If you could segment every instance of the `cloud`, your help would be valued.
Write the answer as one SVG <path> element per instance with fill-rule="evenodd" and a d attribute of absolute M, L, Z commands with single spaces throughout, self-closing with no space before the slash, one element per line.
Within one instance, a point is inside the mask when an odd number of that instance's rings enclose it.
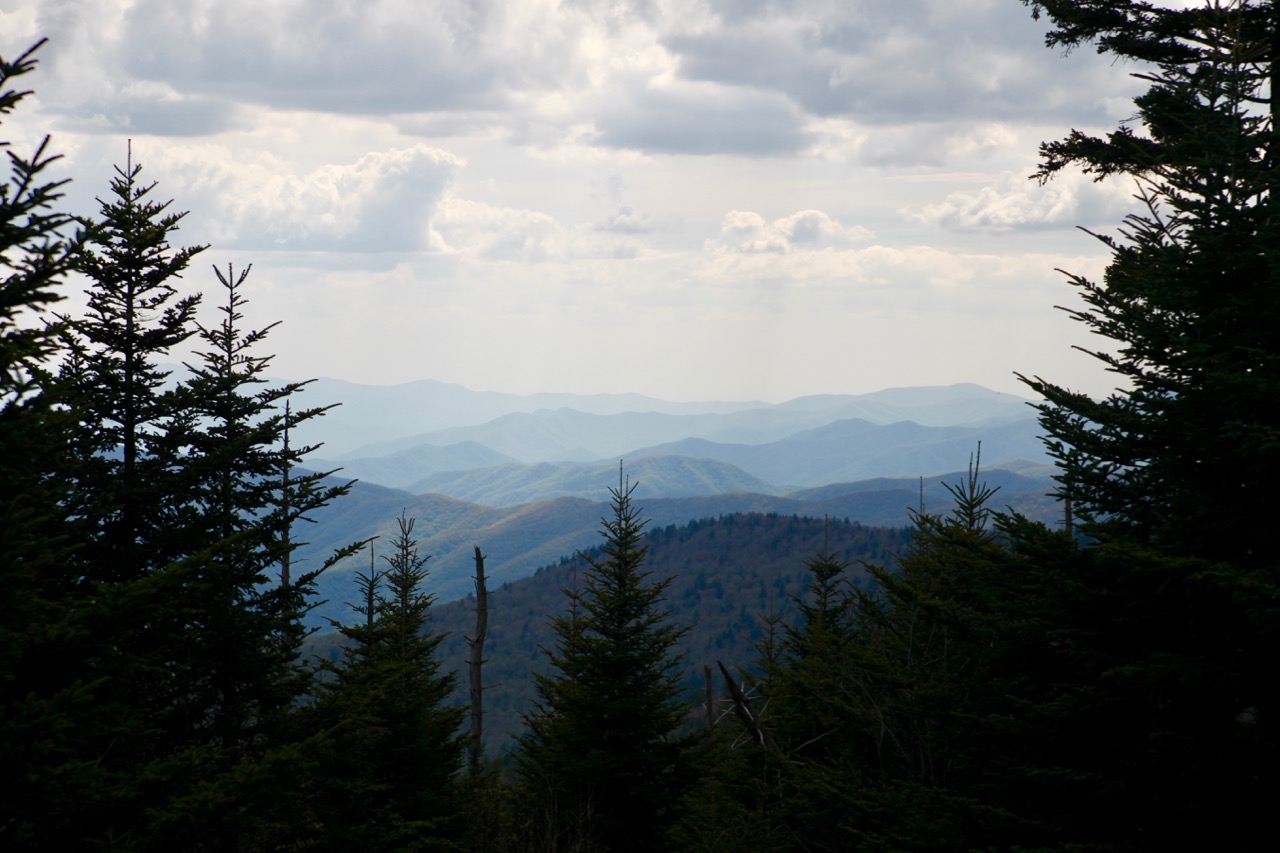
<path fill-rule="evenodd" d="M 703 84 L 644 89 L 630 93 L 628 101 L 611 98 L 595 118 L 596 143 L 607 147 L 671 154 L 769 156 L 795 153 L 807 147 L 811 139 L 804 127 L 804 116 L 785 98 L 778 95 Z"/>
<path fill-rule="evenodd" d="M 430 225 L 442 197 L 464 163 L 450 152 L 425 146 L 371 152 L 350 163 L 325 165 L 305 173 L 296 173 L 285 163 L 267 154 L 245 163 L 221 146 L 207 144 L 182 147 L 168 144 L 147 151 L 145 158 L 149 176 L 162 178 L 162 191 L 193 210 L 194 223 L 218 245 L 231 248 L 254 248 L 304 252 L 367 253 L 420 251 L 431 247 Z"/>
<path fill-rule="evenodd" d="M 1106 109 L 1096 93 L 1116 91 L 1089 84 L 1099 77 L 1122 78 L 1124 73 L 1097 63 L 1044 63 L 1043 26 L 1023 10 L 993 0 L 832 0 L 796 5 L 761 2 L 707 3 L 708 14 L 687 27 L 673 25 L 665 31 L 661 42 L 677 57 L 681 79 L 783 94 L 811 117 L 844 116 L 879 124 L 962 117 L 1012 119 L 1059 110 L 1067 103 L 1075 105 L 1075 113 L 1102 119 Z"/>
<path fill-rule="evenodd" d="M 647 213 L 634 210 L 631 206 L 624 204 L 606 221 L 599 226 L 599 230 L 623 234 L 645 234 L 654 231 L 654 226 Z"/>
<path fill-rule="evenodd" d="M 770 223 L 754 212 L 734 210 L 725 215 L 719 237 L 714 243 L 716 250 L 750 254 L 770 253 L 779 254 L 835 248 L 841 248 L 870 239 L 871 232 L 859 226 L 845 227 L 825 213 L 815 210 L 803 210 Z"/>
<path fill-rule="evenodd" d="M 103 133 L 121 135 L 192 136 L 208 136 L 232 129 L 238 125 L 236 105 L 224 99 L 215 97 L 180 95 L 167 86 L 159 84 L 134 84 L 123 88 L 111 97 L 80 102 L 69 112 L 67 125 L 72 129 L 86 133 Z"/>
<path fill-rule="evenodd" d="M 916 221 L 960 232 L 1003 232 L 1084 226 L 1089 227 L 1118 221 L 1132 204 L 1123 182 L 1096 183 L 1083 174 L 1065 174 L 1042 186 L 1022 175 L 1006 172 L 997 183 L 983 187 L 975 192 L 959 192 L 948 195 L 943 201 L 903 212 Z"/>
<path fill-rule="evenodd" d="M 479 202 L 451 197 L 443 205 L 433 227 L 441 236 L 445 250 L 462 254 L 478 260 L 538 262 L 565 260 L 569 254 L 565 229 L 551 216 L 545 212 L 492 206 Z"/>
<path fill-rule="evenodd" d="M 468 199 L 449 197 L 442 202 L 437 216 L 432 223 L 433 232 L 439 236 L 441 250 L 478 263 L 497 262 L 517 262 L 529 264 L 574 264 L 578 262 L 633 260 L 652 253 L 632 235 L 644 233 L 643 227 L 621 227 L 608 229 L 589 223 L 567 227 L 546 211 L 495 206 Z M 628 213 L 621 213 L 615 219 L 626 219 Z"/>
<path fill-rule="evenodd" d="M 1024 151 L 1019 147 L 1023 142 L 1007 123 L 1000 122 L 925 122 L 893 126 L 881 125 L 864 126 L 858 134 L 845 133 L 842 141 L 839 132 L 842 128 L 827 126 L 827 136 L 836 150 L 843 148 L 844 157 L 859 163 L 880 168 L 928 168 L 977 166 L 1013 150 Z M 847 142 L 852 136 L 853 144 Z"/>
<path fill-rule="evenodd" d="M 54 37 L 60 57 L 59 105 L 79 130 L 198 136 L 224 131 L 253 106 L 386 118 L 422 138 L 496 134 L 518 145 L 546 149 L 568 143 L 655 154 L 776 156 L 807 151 L 816 141 L 813 125 L 835 118 L 880 127 L 982 120 L 1018 121 L 1071 108 L 1079 123 L 1112 121 L 1122 70 L 1105 63 L 1045 61 L 1043 26 L 1017 7 L 995 0 L 822 0 L 799 5 L 762 2 L 556 0 L 439 0 L 425 14 L 417 0 L 311 0 L 305 3 L 276 0 L 104 0 L 40 0 L 39 23 Z M 914 165 L 932 162 L 922 144 L 880 146 L 872 138 L 864 162 Z"/>

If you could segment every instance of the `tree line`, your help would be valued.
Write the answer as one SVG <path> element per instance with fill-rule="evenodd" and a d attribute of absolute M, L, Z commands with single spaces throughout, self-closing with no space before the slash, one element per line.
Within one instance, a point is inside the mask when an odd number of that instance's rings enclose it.
<path fill-rule="evenodd" d="M 290 566 L 306 514 L 344 491 L 297 467 L 307 449 L 289 444 L 290 428 L 322 413 L 295 403 L 302 386 L 265 383 L 264 330 L 243 328 L 245 271 L 216 271 L 221 321 L 205 327 L 174 282 L 200 250 L 169 245 L 180 221 L 128 159 L 93 221 L 58 213 L 59 184 L 42 179 L 55 155 L 10 156 L 11 177 L 0 192 L 0 531 L 0 751 L 5 768 L 0 840 L 7 848 L 697 851 L 1265 849 L 1275 795 L 1279 578 L 1269 496 L 1280 471 L 1280 253 L 1273 85 L 1280 17 L 1274 2 L 1242 0 L 1168 9 L 1135 0 L 1023 0 L 1052 23 L 1048 44 L 1067 49 L 1088 45 L 1141 66 L 1135 119 L 1100 137 L 1077 131 L 1041 147 L 1041 181 L 1069 168 L 1134 181 L 1141 209 L 1101 241 L 1112 254 L 1102 282 L 1068 274 L 1083 303 L 1068 313 L 1103 341 L 1089 352 L 1123 384 L 1102 400 L 1029 376 L 1057 473 L 1063 523 L 1054 528 L 999 509 L 975 456 L 948 513 L 917 512 L 911 542 L 894 566 L 865 566 L 871 583 L 851 583 L 850 565 L 819 547 L 794 618 L 768 620 L 753 661 L 719 661 L 700 704 L 679 690 L 681 626 L 664 603 L 671 580 L 646 570 L 645 522 L 621 474 L 599 552 L 566 595 L 518 744 L 507 757 L 464 767 L 463 709 L 446 703 L 454 681 L 441 671 L 412 519 L 402 518 L 388 556 L 372 557 L 342 658 L 316 669 L 298 656 L 314 574 Z M 35 66 L 32 52 L 0 64 L 0 112 L 7 117 L 26 94 L 8 87 Z M 77 318 L 57 312 L 57 284 L 74 271 L 87 280 L 89 309 Z M 163 375 L 162 356 L 187 341 L 199 347 L 185 379 Z"/>

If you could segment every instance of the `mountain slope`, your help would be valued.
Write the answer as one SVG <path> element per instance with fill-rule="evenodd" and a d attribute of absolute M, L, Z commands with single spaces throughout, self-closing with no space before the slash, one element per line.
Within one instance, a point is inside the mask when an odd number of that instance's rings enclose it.
<path fill-rule="evenodd" d="M 725 444 L 694 438 L 632 451 L 626 458 L 632 459 L 677 454 L 723 461 L 767 482 L 797 486 L 816 486 L 835 481 L 848 481 L 887 476 L 926 476 L 954 469 L 958 460 L 967 459 L 980 442 L 985 459 L 1002 461 L 1020 459 L 1038 462 L 1046 460 L 1037 420 L 1031 418 L 1004 425 L 931 427 L 908 421 L 883 426 L 859 419 L 842 420 L 760 445 Z"/>
<path fill-rule="evenodd" d="M 633 448 L 698 437 L 725 443 L 760 444 L 836 421 L 857 418 L 881 425 L 907 420 L 930 426 L 979 426 L 1025 419 L 1030 415 L 1026 400 L 968 384 L 922 388 L 891 389 L 864 395 L 825 395 L 805 397 L 774 405 L 758 403 L 672 403 L 631 395 L 594 396 L 538 395 L 523 397 L 479 393 L 441 383 L 414 383 L 392 389 L 321 382 L 311 392 L 317 402 L 346 402 L 330 412 L 318 427 L 328 442 L 324 454 L 327 459 L 383 456 L 423 444 L 445 446 L 473 440 L 522 462 L 586 460 L 619 455 Z M 349 438 L 360 428 L 380 433 L 373 443 L 354 448 Z"/>
<path fill-rule="evenodd" d="M 495 584 L 525 577 L 537 568 L 596 544 L 601 519 L 608 513 L 607 484 L 616 481 L 616 467 L 598 485 L 598 500 L 564 498 L 505 507 L 484 506 L 434 494 L 416 494 L 358 482 L 347 497 L 314 514 L 316 524 L 295 527 L 294 537 L 311 540 L 295 559 L 295 573 L 315 568 L 337 546 L 376 535 L 390 539 L 401 511 L 416 519 L 422 555 L 432 555 L 430 589 L 443 602 L 466 595 L 471 590 L 473 547 L 479 545 L 489 557 L 488 571 Z M 748 512 L 850 520 L 870 525 L 905 526 L 922 499 L 928 511 L 942 511 L 951 504 L 943 483 L 960 481 L 961 473 L 939 477 L 894 479 L 829 485 L 784 496 L 749 493 L 639 499 L 639 504 L 654 526 L 682 524 L 694 519 Z M 982 477 L 1001 490 L 992 502 L 995 508 L 1013 507 L 1036 519 L 1056 523 L 1062 511 L 1046 494 L 1054 486 L 1047 476 L 1031 477 L 986 470 Z M 326 625 L 327 619 L 350 620 L 351 613 L 345 602 L 356 600 L 353 572 L 369 568 L 369 552 L 350 558 L 324 573 L 319 580 L 320 597 L 327 602 L 310 614 L 309 625 Z M 375 554 L 385 553 L 384 546 L 375 542 Z"/>
<path fill-rule="evenodd" d="M 691 626 L 681 650 L 685 654 L 683 683 L 690 694 L 691 709 L 696 706 L 704 668 L 721 659 L 728 667 L 750 666 L 757 655 L 751 644 L 761 636 L 761 617 L 768 612 L 790 613 L 793 596 L 803 595 L 808 576 L 804 563 L 826 542 L 831 552 L 850 563 L 849 578 L 862 579 L 861 561 L 888 565 L 907 544 L 908 530 L 871 528 L 845 522 L 780 515 L 743 514 L 665 526 L 651 524 L 644 540 L 651 547 L 645 566 L 656 577 L 674 577 L 665 602 L 675 623 Z M 565 560 L 540 569 L 531 576 L 509 584 L 492 583 L 485 671 L 485 716 L 490 754 L 508 747 L 510 736 L 520 729 L 520 714 L 529 709 L 533 671 L 547 671 L 541 648 L 554 641 L 548 626 L 550 616 L 563 613 L 566 603 L 562 590 L 571 587 L 585 569 L 578 560 Z M 452 668 L 466 657 L 465 637 L 473 634 L 472 598 L 437 605 L 432 612 L 432 628 L 449 633 L 439 649 L 440 659 Z M 313 640 L 312 651 L 327 658 L 337 655 L 337 636 L 332 634 Z M 460 688 L 453 701 L 461 705 L 466 689 L 465 673 L 460 673 Z"/>

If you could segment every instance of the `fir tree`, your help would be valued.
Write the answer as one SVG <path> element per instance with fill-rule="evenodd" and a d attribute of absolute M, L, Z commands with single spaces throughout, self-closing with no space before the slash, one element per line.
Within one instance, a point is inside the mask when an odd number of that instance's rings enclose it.
<path fill-rule="evenodd" d="M 155 185 L 140 183 L 141 168 L 130 160 L 112 183 L 112 194 L 74 260 L 89 280 L 87 316 L 59 318 L 65 355 L 56 389 L 69 422 L 69 447 L 55 473 L 68 484 L 60 506 L 73 536 L 63 576 L 71 578 L 69 601 L 88 623 L 85 655 L 101 712 L 120 723 L 98 748 L 98 765 L 110 778 L 111 806 L 90 817 L 85 837 L 126 838 L 143 847 L 234 848 L 288 833 L 308 748 L 292 726 L 297 701 L 309 690 L 309 678 L 295 660 L 304 632 L 300 624 L 316 571 L 284 586 L 270 575 L 297 545 L 286 535 L 290 523 L 345 492 L 310 475 L 282 483 L 279 474 L 295 465 L 309 448 L 289 449 L 286 438 L 289 427 L 320 412 L 288 407 L 300 384 L 268 387 L 261 376 L 270 359 L 257 353 L 270 328 L 247 332 L 242 325 L 244 275 L 218 275 L 226 297 L 220 323 L 205 328 L 196 319 L 200 296 L 178 294 L 178 278 L 199 249 L 173 248 L 169 241 L 183 216 L 150 199 Z M 161 366 L 194 338 L 205 346 L 189 378 L 180 381 Z"/>
<path fill-rule="evenodd" d="M 521 785 L 534 808 L 531 849 L 624 851 L 660 849 L 664 833 L 678 815 L 679 797 L 689 782 L 691 737 L 678 734 L 688 715 L 678 687 L 676 646 L 686 630 L 669 623 L 661 604 L 671 578 L 653 580 L 643 567 L 647 548 L 640 539 L 645 525 L 631 499 L 636 485 L 624 482 L 621 476 L 617 489 L 611 489 L 613 515 L 603 520 L 604 560 L 586 559 L 590 566 L 580 589 L 568 590 L 569 612 L 553 619 L 557 645 L 546 651 L 553 673 L 535 676 L 538 697 L 519 742 L 516 764 Z"/>
<path fill-rule="evenodd" d="M 1115 679 L 1142 693 L 1147 741 L 1127 775 L 1160 793 L 1137 809 L 1150 820 L 1149 836 L 1188 846 L 1247 849 L 1277 791 L 1270 770 L 1280 749 L 1273 721 L 1280 707 L 1272 666 L 1280 650 L 1275 618 L 1280 582 L 1276 556 L 1280 531 L 1271 516 L 1269 498 L 1280 469 L 1280 423 L 1273 414 L 1280 385 L 1280 232 L 1275 81 L 1280 53 L 1280 10 L 1274 2 L 1235 0 L 1171 9 L 1133 0 L 1092 0 L 1088 2 L 1029 2 L 1053 21 L 1048 43 L 1069 48 L 1090 43 L 1117 57 L 1147 63 L 1137 75 L 1151 85 L 1138 99 L 1135 122 L 1101 138 L 1078 132 L 1042 146 L 1041 179 L 1075 166 L 1102 178 L 1117 175 L 1136 181 L 1142 206 L 1114 236 L 1099 236 L 1113 255 L 1102 282 L 1070 275 L 1085 304 L 1070 315 L 1108 342 L 1091 353 L 1124 384 L 1100 401 L 1037 377 L 1027 383 L 1045 398 L 1040 418 L 1062 470 L 1060 490 L 1100 543 L 1096 558 L 1116 568 L 1108 586 L 1126 609 L 1118 641 L 1130 657 L 1117 665 Z M 1159 836 L 1166 819 L 1179 822 L 1181 836 Z M 1188 778 L 1219 779 L 1217 786 L 1188 787 Z"/>
<path fill-rule="evenodd" d="M 1037 377 L 1027 383 L 1045 398 L 1040 417 L 1062 469 L 1061 490 L 1078 514 L 1105 528 L 1106 535 L 1184 555 L 1221 559 L 1249 569 L 1273 564 L 1280 530 L 1270 519 L 1268 497 L 1280 471 L 1280 427 L 1272 414 L 1280 376 L 1280 229 L 1274 88 L 1280 27 L 1275 3 L 1239 0 L 1171 10 L 1132 0 L 1028 3 L 1054 21 L 1047 43 L 1068 48 L 1089 43 L 1121 59 L 1148 63 L 1135 75 L 1152 85 L 1136 99 L 1136 119 L 1102 138 L 1074 131 L 1067 138 L 1042 145 L 1041 181 L 1074 166 L 1102 178 L 1121 175 L 1136 182 L 1143 210 L 1128 217 L 1117 235 L 1096 235 L 1114 255 L 1101 282 L 1070 275 L 1086 306 L 1069 314 L 1108 343 L 1089 352 L 1123 383 L 1113 395 L 1099 401 Z"/>
<path fill-rule="evenodd" d="M 64 182 L 49 179 L 48 172 L 59 157 L 50 153 L 48 136 L 29 157 L 5 148 L 9 175 L 0 185 L 0 532 L 0 762 L 5 769 L 0 787 L 0 847 L 12 850 L 75 846 L 87 820 L 107 800 L 106 780 L 93 749 L 116 735 L 112 717 L 96 694 L 97 685 L 85 664 L 91 624 L 73 601 L 73 584 L 64 568 L 73 542 L 60 513 L 67 483 L 52 475 L 65 450 L 67 424 L 58 413 L 46 367 L 58 349 L 57 324 L 41 324 L 60 297 L 55 290 L 68 271 L 75 242 L 70 217 L 58 210 Z M 40 42 L 15 58 L 0 57 L 0 117 L 7 118 L 30 92 L 11 88 L 17 79 L 35 70 Z"/>
<path fill-rule="evenodd" d="M 456 825 L 455 776 L 462 767 L 463 743 L 458 732 L 465 709 L 445 704 L 455 687 L 456 675 L 442 673 L 436 651 L 444 636 L 430 632 L 429 613 L 434 597 L 423 591 L 428 557 L 421 557 L 413 534 L 414 520 L 401 516 L 386 568 L 357 576 L 363 601 L 355 607 L 364 622 L 339 628 L 349 642 L 342 660 L 330 669 L 333 677 L 322 700 L 321 717 L 335 726 L 335 739 L 323 769 L 328 781 L 322 785 L 324 841 L 329 849 L 402 850 L 446 849 L 461 829 Z"/>

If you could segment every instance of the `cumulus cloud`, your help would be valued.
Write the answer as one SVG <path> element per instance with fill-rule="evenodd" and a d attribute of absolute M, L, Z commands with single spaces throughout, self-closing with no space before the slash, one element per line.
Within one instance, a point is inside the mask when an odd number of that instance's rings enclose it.
<path fill-rule="evenodd" d="M 545 212 L 492 206 L 479 202 L 451 197 L 441 207 L 440 214 L 432 225 L 441 237 L 446 250 L 483 260 L 542 262 L 565 259 L 568 255 L 566 230 L 551 216 Z"/>
<path fill-rule="evenodd" d="M 821 210 L 803 210 L 769 223 L 756 212 L 734 210 L 726 214 L 715 246 L 720 251 L 754 254 L 766 253 L 785 254 L 795 252 L 844 247 L 867 240 L 872 236 L 868 230 L 859 226 L 845 227 Z"/>
<path fill-rule="evenodd" d="M 775 156 L 808 150 L 813 122 L 841 118 L 882 126 L 981 118 L 1011 120 L 1071 108 L 1080 119 L 1112 120 L 1116 87 L 1097 83 L 1125 79 L 1125 71 L 1104 63 L 1045 61 L 1043 27 L 1022 10 L 992 0 L 850 0 L 795 4 L 693 0 L 687 3 L 526 0 L 440 0 L 426 14 L 415 0 L 283 2 L 279 0 L 96 0 L 39 0 L 38 25 L 55 37 L 61 65 L 61 106 L 81 130 L 205 136 L 230 127 L 246 104 L 344 114 L 396 116 L 402 128 L 432 137 L 496 132 L 521 145 L 549 148 L 568 142 L 641 152 Z M 871 159 L 890 157 L 896 148 L 871 149 Z"/>
<path fill-rule="evenodd" d="M 150 177 L 163 177 L 162 190 L 192 209 L 204 232 L 219 245 L 314 252 L 367 253 L 416 251 L 431 248 L 430 224 L 442 197 L 463 164 L 458 156 L 427 146 L 371 152 L 350 163 L 325 165 L 305 173 L 294 172 L 288 164 L 267 155 L 245 163 L 220 146 L 206 144 L 187 147 L 167 145 L 149 149 L 145 156 Z"/>
<path fill-rule="evenodd" d="M 996 184 L 985 186 L 974 192 L 951 193 L 942 201 L 903 212 L 916 221 L 958 231 L 1004 232 L 1053 228 L 1069 228 L 1116 221 L 1124 215 L 1125 204 L 1130 193 L 1118 182 L 1099 184 L 1080 174 L 1065 174 L 1042 186 L 1022 175 L 1007 173 Z"/>

